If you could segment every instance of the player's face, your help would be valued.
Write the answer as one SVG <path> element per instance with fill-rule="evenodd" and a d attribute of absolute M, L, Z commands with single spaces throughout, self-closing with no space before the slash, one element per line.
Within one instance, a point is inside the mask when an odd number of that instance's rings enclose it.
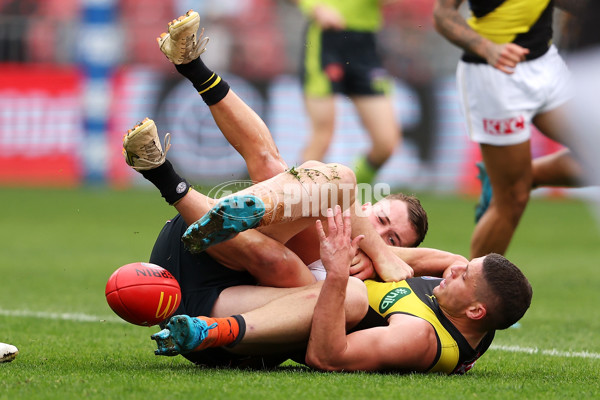
<path fill-rule="evenodd" d="M 407 204 L 403 201 L 399 200 L 391 200 L 383 199 L 374 205 L 364 204 L 363 209 L 370 208 L 370 212 L 367 213 L 369 220 L 377 232 L 388 245 L 400 247 L 411 247 L 417 240 L 417 235 L 409 219 Z"/>
<path fill-rule="evenodd" d="M 476 296 L 476 290 L 478 285 L 482 284 L 483 280 L 483 261 L 484 257 L 474 259 L 467 263 L 456 263 L 449 267 L 444 274 L 444 278 L 438 286 L 432 290 L 440 305 L 447 311 L 451 313 L 455 312 L 459 314 L 469 306 L 477 301 Z"/>

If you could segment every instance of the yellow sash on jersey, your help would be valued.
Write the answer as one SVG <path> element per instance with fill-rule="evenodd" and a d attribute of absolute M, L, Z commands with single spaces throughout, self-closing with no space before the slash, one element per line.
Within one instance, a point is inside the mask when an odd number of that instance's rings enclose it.
<path fill-rule="evenodd" d="M 412 315 L 423 319 L 429 322 L 433 327 L 440 341 L 441 346 L 439 358 L 435 364 L 428 372 L 444 372 L 449 374 L 453 372 L 457 365 L 459 358 L 459 350 L 457 342 L 443 326 L 431 308 L 421 301 L 408 285 L 406 281 L 394 282 L 379 282 L 368 280 L 365 283 L 367 287 L 370 306 L 381 315 L 385 317 L 393 313 L 402 313 Z"/>
<path fill-rule="evenodd" d="M 466 21 L 470 27 L 484 37 L 498 44 L 509 43 L 513 42 L 518 34 L 528 32 L 532 25 L 537 21 L 544 10 L 548 7 L 550 0 L 506 0 L 498 7 L 493 11 L 482 17 L 478 18 L 473 15 Z"/>

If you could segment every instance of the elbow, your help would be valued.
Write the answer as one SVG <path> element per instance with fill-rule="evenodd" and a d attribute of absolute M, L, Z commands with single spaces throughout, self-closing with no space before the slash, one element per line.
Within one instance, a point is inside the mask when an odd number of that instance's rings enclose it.
<path fill-rule="evenodd" d="M 308 351 L 305 358 L 305 363 L 310 367 L 321 371 L 332 372 L 340 371 L 342 370 L 329 360 L 319 355 L 314 353 L 315 352 Z"/>

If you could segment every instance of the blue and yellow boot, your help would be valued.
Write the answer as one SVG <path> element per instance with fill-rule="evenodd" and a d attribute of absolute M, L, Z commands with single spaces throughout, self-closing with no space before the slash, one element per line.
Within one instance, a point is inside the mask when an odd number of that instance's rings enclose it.
<path fill-rule="evenodd" d="M 239 233 L 258 226 L 265 212 L 265 206 L 263 201 L 259 198 L 253 195 L 233 195 L 222 199 L 206 214 L 197 221 L 190 225 L 182 237 L 182 241 L 191 253 L 199 253 L 216 244 L 223 242 L 232 238 Z"/>
<path fill-rule="evenodd" d="M 492 189 L 488 175 L 483 162 L 477 162 L 476 165 L 479 171 L 477 178 L 481 181 L 482 188 L 479 200 L 475 210 L 475 222 L 477 223 L 486 211 L 488 209 L 492 196 Z"/>
<path fill-rule="evenodd" d="M 152 335 L 150 339 L 155 340 L 158 348 L 154 351 L 156 355 L 173 356 L 181 354 L 185 354 L 197 349 L 208 336 L 209 330 L 215 328 L 217 324 L 208 325 L 203 319 L 195 318 L 185 315 L 178 315 L 170 318 L 165 328 L 157 333 Z"/>

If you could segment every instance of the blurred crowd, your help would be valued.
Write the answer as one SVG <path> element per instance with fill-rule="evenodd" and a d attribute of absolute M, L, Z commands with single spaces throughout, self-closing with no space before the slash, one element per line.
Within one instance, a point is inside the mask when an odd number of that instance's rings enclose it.
<path fill-rule="evenodd" d="M 110 59 L 108 72 L 100 71 L 104 81 L 89 80 L 84 90 L 93 99 L 85 101 L 100 110 L 108 110 L 110 101 L 124 114 L 103 111 L 103 118 L 112 117 L 120 122 L 99 124 L 89 118 L 83 123 L 88 136 L 80 138 L 76 124 L 67 134 L 62 126 L 55 129 L 68 139 L 57 139 L 62 145 L 68 141 L 75 149 L 84 140 L 93 151 L 103 146 L 101 134 L 111 129 L 117 131 L 132 123 L 131 119 L 152 111 L 136 109 L 132 99 L 123 99 L 123 94 L 146 89 L 154 81 L 156 88 L 144 98 L 156 97 L 156 103 L 162 103 L 165 85 L 172 87 L 175 74 L 171 65 L 157 48 L 156 37 L 167 30 L 167 22 L 191 9 L 198 11 L 211 42 L 203 58 L 214 70 L 241 78 L 262 96 L 267 110 L 277 100 L 283 110 L 268 121 L 282 151 L 286 152 L 286 136 L 292 138 L 288 157 L 294 162 L 304 122 L 293 120 L 298 112 L 302 114 L 299 82 L 285 77 L 297 77 L 300 69 L 306 19 L 293 0 L 0 0 L 0 66 L 27 64 L 44 66 L 45 74 L 57 74 L 57 67 L 80 68 L 90 78 L 97 78 L 95 67 Z M 410 183 L 418 182 L 416 176 L 426 171 L 423 178 L 426 185 L 448 181 L 448 173 L 455 177 L 451 188 L 472 186 L 472 180 L 465 184 L 460 176 L 471 175 L 472 170 L 461 163 L 463 159 L 472 164 L 473 148 L 458 121 L 459 114 L 455 99 L 454 74 L 461 51 L 435 31 L 432 17 L 435 0 L 397 0 L 385 2 L 383 28 L 378 35 L 378 44 L 384 65 L 400 84 L 399 97 L 395 100 L 408 144 L 388 165 L 379 178 L 393 181 L 402 170 Z M 2 146 L 17 146 L 13 134 L 19 122 L 14 118 L 2 124 L 11 127 L 0 133 Z M 346 153 L 358 152 L 366 143 L 359 142 L 361 131 L 354 136 L 345 132 L 356 147 L 333 154 L 337 161 L 345 162 Z M 557 17 L 560 28 L 556 30 L 559 46 L 568 47 L 569 22 Z M 104 165 L 107 154 L 88 154 L 84 152 L 83 159 Z M 270 102 L 269 96 L 281 92 L 282 82 L 287 91 L 283 96 L 289 104 L 278 98 Z M 51 147 L 32 138 L 33 147 L 50 151 Z M 294 126 L 296 130 L 288 135 L 285 128 L 278 128 L 278 114 L 283 126 Z M 138 82 L 141 76 L 135 73 L 142 70 L 151 70 L 151 76 Z M 90 8 L 107 9 L 108 15 L 87 12 Z M 54 101 L 37 113 L 45 113 L 59 103 Z M 89 135 L 95 122 L 100 135 Z M 11 100 L 16 115 L 22 116 L 15 102 Z M 131 87 L 123 83 L 123 77 L 134 81 Z M 103 29 L 88 29 L 101 21 Z M 7 81 L 5 90 L 13 94 L 11 83 Z M 28 105 L 28 116 L 36 108 Z M 72 118 L 81 117 L 78 110 Z M 350 130 L 343 123 L 341 129 Z M 235 87 L 242 91 L 240 83 Z M 72 85 L 77 90 L 77 82 Z"/>
<path fill-rule="evenodd" d="M 163 55 L 156 50 L 155 38 L 166 29 L 166 22 L 190 9 L 197 10 L 202 17 L 202 26 L 206 28 L 214 42 L 218 43 L 218 50 L 207 53 L 214 68 L 228 70 L 251 81 L 264 82 L 282 73 L 293 73 L 297 72 L 302 42 L 303 16 L 291 0 L 169 0 L 165 1 L 147 0 L 105 0 L 113 4 L 119 40 L 115 43 L 121 64 L 142 64 L 169 71 L 170 65 L 164 62 Z M 78 62 L 78 48 L 87 44 L 79 42 L 80 21 L 86 0 L 0 0 L 0 61 L 37 63 L 74 64 Z M 448 54 L 458 55 L 457 51 L 443 41 L 432 27 L 433 0 L 408 1 L 398 0 L 385 8 L 385 26 L 380 35 L 380 42 L 387 66 L 394 75 L 416 82 L 431 80 L 431 75 L 453 73 L 455 59 Z"/>

